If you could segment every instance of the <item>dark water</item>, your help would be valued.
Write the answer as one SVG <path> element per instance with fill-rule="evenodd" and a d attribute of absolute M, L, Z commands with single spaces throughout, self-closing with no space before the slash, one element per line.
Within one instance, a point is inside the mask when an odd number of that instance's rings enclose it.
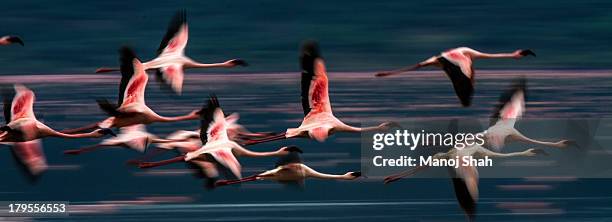
<path fill-rule="evenodd" d="M 0 149 L 0 201 L 30 200 L 69 201 L 74 210 L 70 218 L 22 218 L 27 220 L 122 221 L 146 220 L 151 221 L 174 221 L 188 219 L 204 221 L 305 221 L 317 220 L 338 221 L 372 220 L 407 221 L 464 221 L 465 217 L 455 201 L 451 182 L 446 179 L 409 179 L 385 186 L 379 178 L 368 178 L 347 182 L 308 180 L 303 191 L 292 190 L 270 182 L 258 182 L 208 191 L 203 188 L 203 182 L 192 177 L 181 163 L 152 170 L 139 170 L 125 165 L 125 161 L 140 155 L 132 150 L 106 150 L 75 156 L 64 156 L 61 151 L 97 142 L 89 139 L 71 140 L 44 138 L 45 151 L 51 168 L 36 184 L 30 184 L 14 165 L 8 149 Z M 330 73 L 330 93 L 335 115 L 348 123 L 358 124 L 364 121 L 402 120 L 418 118 L 488 117 L 498 96 L 515 76 L 528 77 L 529 96 L 526 118 L 601 117 L 611 117 L 612 95 L 609 90 L 612 80 L 608 71 L 483 71 L 479 72 L 474 104 L 471 108 L 461 108 L 446 77 L 440 71 L 420 72 L 395 78 L 375 79 L 371 73 Z M 278 131 L 297 126 L 303 115 L 299 101 L 299 72 L 262 74 L 187 74 L 183 97 L 171 96 L 160 89 L 153 80 L 149 84 L 146 97 L 148 106 L 162 115 L 176 115 L 185 113 L 200 106 L 209 93 L 217 93 L 225 113 L 240 112 L 240 122 L 255 131 Z M 546 180 L 520 179 L 481 179 L 478 219 L 483 221 L 538 220 L 575 221 L 608 221 L 612 219 L 612 179 L 555 178 Z M 33 75 L 3 76 L 1 84 L 19 82 L 25 84 L 37 93 L 36 113 L 46 124 L 59 129 L 75 127 L 104 118 L 104 114 L 96 107 L 95 98 L 115 98 L 119 75 Z M 271 150 L 289 144 L 300 145 L 305 151 L 305 163 L 320 171 L 334 173 L 359 170 L 360 152 L 359 135 L 338 134 L 323 143 L 305 140 L 284 141 L 253 146 L 252 150 Z M 194 121 L 174 124 L 153 124 L 148 127 L 148 131 L 162 136 L 179 129 L 195 129 L 198 123 Z M 245 175 L 271 168 L 275 159 L 257 159 L 241 158 Z M 0 218 L 6 220 L 19 218 Z"/>
<path fill-rule="evenodd" d="M 512 68 L 561 69 L 610 68 L 612 28 L 612 3 L 606 0 L 596 1 L 564 0 L 548 1 L 517 0 L 513 1 L 454 1 L 450 0 L 412 1 L 365 1 L 343 0 L 330 2 L 322 0 L 300 1 L 144 1 L 36 1 L 3 1 L 0 11 L 0 34 L 18 34 L 26 40 L 26 47 L 3 47 L 0 51 L 0 74 L 35 74 L 88 73 L 103 65 L 116 64 L 116 49 L 124 43 L 133 46 L 142 57 L 148 60 L 153 56 L 166 29 L 166 25 L 176 10 L 187 9 L 190 32 L 187 54 L 204 62 L 215 62 L 240 57 L 250 62 L 252 66 L 229 71 L 249 73 L 255 72 L 292 71 L 297 68 L 297 50 L 300 42 L 306 39 L 320 39 L 324 55 L 335 65 L 330 68 L 336 71 L 360 71 L 386 69 L 416 62 L 451 47 L 466 46 L 491 52 L 511 51 L 518 48 L 531 48 L 538 54 L 538 58 L 512 64 Z M 508 69 L 508 63 L 501 61 L 480 61 L 477 65 L 485 68 Z"/>

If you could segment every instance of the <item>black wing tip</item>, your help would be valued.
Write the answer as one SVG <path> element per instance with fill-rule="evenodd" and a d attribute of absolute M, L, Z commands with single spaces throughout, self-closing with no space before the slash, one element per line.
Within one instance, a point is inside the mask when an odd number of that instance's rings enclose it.
<path fill-rule="evenodd" d="M 523 98 L 526 102 L 527 98 L 527 79 L 523 76 L 514 80 L 514 82 L 509 89 L 500 95 L 497 105 L 495 107 L 494 111 L 491 115 L 490 125 L 492 125 L 496 123 L 499 117 L 499 113 L 505 104 L 512 99 L 513 96 L 518 92 L 522 92 L 523 96 Z"/>
<path fill-rule="evenodd" d="M 317 41 L 313 40 L 305 40 L 302 44 L 302 50 L 301 48 L 302 53 L 302 57 L 312 57 L 316 58 L 317 57 L 321 57 L 321 55 L 319 45 Z"/>
<path fill-rule="evenodd" d="M 16 43 L 22 45 L 20 46 L 24 46 L 24 43 L 22 39 L 18 36 L 10 36 L 7 38 L 7 42 L 8 41 L 12 43 Z"/>
<path fill-rule="evenodd" d="M 531 55 L 535 57 L 537 57 L 535 53 L 536 52 L 534 52 L 530 49 L 523 49 L 520 51 L 520 55 L 524 56 L 528 56 Z"/>
<path fill-rule="evenodd" d="M 119 48 L 120 62 L 120 70 L 122 74 L 132 74 L 134 73 L 134 69 L 133 64 L 134 59 L 138 60 L 138 58 L 136 54 L 132 48 L 128 46 L 123 46 Z"/>
<path fill-rule="evenodd" d="M 350 175 L 356 178 L 361 177 L 362 176 L 362 172 L 358 171 L 356 172 L 351 172 Z"/>
<path fill-rule="evenodd" d="M 100 109 L 106 113 L 111 116 L 117 116 L 121 114 L 119 113 L 121 112 L 117 111 L 117 105 L 113 104 L 109 101 L 106 99 L 97 99 L 96 101 Z"/>

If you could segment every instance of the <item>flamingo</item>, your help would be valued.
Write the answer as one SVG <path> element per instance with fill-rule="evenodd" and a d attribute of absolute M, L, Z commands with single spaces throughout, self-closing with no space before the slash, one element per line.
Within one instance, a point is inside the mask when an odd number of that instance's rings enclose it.
<path fill-rule="evenodd" d="M 354 180 L 361 176 L 361 172 L 350 172 L 340 175 L 322 173 L 318 172 L 304 164 L 299 156 L 299 152 L 291 152 L 278 160 L 274 169 L 270 170 L 237 180 L 220 180 L 215 183 L 215 187 L 259 180 L 271 180 L 286 184 L 294 184 L 296 183 L 302 187 L 304 182 L 307 178 L 312 178 L 334 180 Z"/>
<path fill-rule="evenodd" d="M 120 128 L 120 133 L 117 137 L 106 139 L 99 143 L 94 145 L 72 150 L 67 150 L 63 152 L 66 154 L 71 154 L 75 155 L 96 150 L 102 148 L 118 147 L 127 148 L 135 150 L 139 152 L 144 152 L 148 145 L 153 143 L 155 144 L 172 143 L 181 142 L 184 140 L 180 139 L 175 140 L 173 139 L 161 139 L 154 135 L 147 132 L 144 124 L 137 124 L 136 125 L 128 126 Z"/>
<path fill-rule="evenodd" d="M 456 159 L 460 160 L 459 167 L 457 168 L 453 167 L 449 168 L 457 200 L 464 211 L 470 220 L 474 219 L 476 211 L 476 207 L 479 195 L 478 186 L 479 175 L 476 167 L 472 165 L 463 163 L 463 157 L 467 156 L 471 156 L 475 158 L 481 158 L 488 157 L 495 158 L 526 157 L 532 157 L 536 155 L 548 155 L 547 153 L 540 149 L 531 148 L 520 152 L 504 153 L 495 152 L 478 145 L 474 145 L 459 149 L 453 148 L 445 153 L 437 153 L 431 158 L 436 159 Z M 430 167 L 426 166 L 418 166 L 418 167 L 411 169 L 389 176 L 384 179 L 384 183 L 387 184 L 408 176 L 412 176 L 421 171 Z"/>
<path fill-rule="evenodd" d="M 143 63 L 145 70 L 151 69 L 155 69 L 157 78 L 164 84 L 170 87 L 176 94 L 181 94 L 184 75 L 184 69 L 191 68 L 213 68 L 218 67 L 229 68 L 237 66 L 245 66 L 249 65 L 244 60 L 238 59 L 232 59 L 225 62 L 208 64 L 197 62 L 186 56 L 184 51 L 188 41 L 188 28 L 186 16 L 186 12 L 182 10 L 175 14 L 169 25 L 166 33 L 161 42 L 157 52 L 157 57 L 150 61 Z M 103 68 L 96 69 L 96 73 L 119 71 L 115 68 Z"/>
<path fill-rule="evenodd" d="M 30 176 L 36 177 L 47 169 L 47 164 L 41 144 L 40 139 L 46 137 L 77 138 L 90 138 L 101 137 L 108 134 L 115 135 L 108 129 L 99 129 L 89 133 L 73 134 L 68 134 L 56 131 L 36 119 L 33 109 L 33 105 L 35 101 L 35 93 L 23 85 L 14 85 L 13 90 L 6 90 L 4 93 L 4 117 L 7 125 L 0 127 L 0 144 L 8 145 L 12 146 L 12 152 L 17 160 L 27 171 Z"/>
<path fill-rule="evenodd" d="M 474 89 L 475 78 L 474 77 L 474 71 L 472 63 L 472 59 L 491 58 L 512 58 L 519 59 L 529 55 L 536 56 L 536 55 L 532 50 L 526 49 L 520 49 L 510 53 L 483 53 L 467 47 L 459 47 L 442 52 L 440 55 L 435 56 L 411 66 L 391 71 L 377 73 L 376 76 L 379 77 L 389 76 L 411 71 L 430 66 L 435 66 L 441 68 L 445 72 L 452 82 L 456 94 L 459 98 L 461 103 L 464 107 L 470 106 Z"/>
<path fill-rule="evenodd" d="M 101 109 L 111 116 L 103 121 L 79 128 L 63 131 L 66 132 L 77 132 L 93 128 L 110 128 L 115 127 L 119 128 L 137 124 L 148 124 L 156 122 L 172 122 L 189 120 L 193 120 L 198 118 L 200 110 L 195 110 L 188 114 L 180 116 L 170 117 L 160 116 L 148 107 L 145 103 L 145 90 L 148 80 L 148 76 L 145 72 L 144 66 L 130 48 L 126 47 L 122 47 L 119 51 L 120 55 L 122 77 L 119 90 L 118 105 L 112 104 L 106 100 L 97 100 Z"/>
<path fill-rule="evenodd" d="M 167 136 L 166 140 L 171 142 L 159 143 L 156 150 L 143 157 L 138 160 L 131 160 L 127 163 L 134 164 L 142 163 L 142 160 L 146 159 L 165 151 L 172 150 L 177 150 L 179 153 L 184 154 L 199 149 L 202 145 L 200 138 L 200 129 L 195 130 L 179 130 L 174 132 Z M 239 113 L 233 113 L 225 117 L 227 133 L 229 140 L 234 141 L 240 144 L 242 142 L 250 139 L 268 136 L 271 134 L 269 133 L 255 133 L 250 131 L 243 126 L 237 123 L 239 119 Z"/>
<path fill-rule="evenodd" d="M 516 141 L 529 143 L 557 148 L 565 148 L 575 143 L 573 141 L 565 140 L 561 140 L 557 142 L 551 142 L 541 141 L 527 137 L 514 128 L 516 121 L 521 118 L 525 111 L 526 85 L 526 80 L 523 78 L 516 80 L 512 87 L 501 95 L 499 99 L 499 103 L 496 107 L 491 119 L 491 126 L 483 132 L 485 143 L 485 147 L 499 151 L 508 142 Z"/>
<path fill-rule="evenodd" d="M 5 45 L 7 45 L 16 43 L 22 45 L 20 46 L 24 46 L 24 42 L 23 41 L 20 37 L 16 36 L 9 36 L 11 35 L 7 36 L 0 37 L 0 46 Z"/>
<path fill-rule="evenodd" d="M 302 105 L 305 116 L 301 124 L 298 128 L 291 128 L 280 134 L 266 138 L 248 141 L 244 145 L 250 145 L 259 143 L 296 137 L 311 138 L 321 142 L 325 140 L 328 136 L 337 132 L 349 132 L 354 133 L 374 131 L 385 131 L 395 127 L 399 127 L 399 124 L 392 122 L 385 122 L 377 126 L 367 127 L 361 128 L 348 125 L 337 118 L 333 114 L 329 97 L 328 80 L 325 65 L 319 51 L 318 43 L 309 41 L 302 45 L 301 65 L 302 67 L 301 89 Z"/>
<path fill-rule="evenodd" d="M 283 147 L 276 151 L 268 152 L 254 152 L 246 149 L 237 143 L 230 140 L 227 134 L 227 124 L 222 110 L 219 105 L 217 98 L 215 96 L 211 96 L 208 102 L 207 108 L 200 113 L 201 124 L 200 137 L 202 146 L 196 150 L 189 151 L 184 154 L 171 159 L 155 162 L 143 162 L 139 164 L 139 168 L 147 168 L 159 166 L 177 162 L 186 162 L 202 160 L 203 161 L 215 161 L 231 171 L 234 176 L 241 179 L 241 166 L 235 156 L 257 157 L 276 156 L 281 156 L 286 155 L 291 151 L 302 151 L 293 147 Z"/>

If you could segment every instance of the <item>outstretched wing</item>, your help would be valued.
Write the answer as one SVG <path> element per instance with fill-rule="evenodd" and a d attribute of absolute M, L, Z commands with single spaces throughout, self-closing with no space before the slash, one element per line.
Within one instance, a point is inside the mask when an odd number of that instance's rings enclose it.
<path fill-rule="evenodd" d="M 241 173 L 241 165 L 231 151 L 231 149 L 217 149 L 217 150 L 209 152 L 205 152 L 211 155 L 215 160 L 228 169 L 238 178 L 242 178 Z"/>
<path fill-rule="evenodd" d="M 500 121 L 510 121 L 511 126 L 513 126 L 515 121 L 522 116 L 525 111 L 526 85 L 526 80 L 523 78 L 516 80 L 516 81 L 511 88 L 500 96 L 498 104 L 495 109 L 491 117 L 490 125 L 493 125 Z"/>
<path fill-rule="evenodd" d="M 126 47 L 122 47 L 119 51 L 120 55 L 120 60 L 122 77 L 120 85 L 119 93 L 118 106 L 123 107 L 135 103 L 139 103 L 144 104 L 144 95 L 146 87 L 148 81 L 148 77 L 142 64 L 134 52 L 130 48 Z"/>
<path fill-rule="evenodd" d="M 449 172 L 451 173 L 451 178 L 453 185 L 456 197 L 459 204 L 463 210 L 470 219 L 474 218 L 476 214 L 477 201 L 478 197 L 478 174 L 475 167 L 471 166 L 466 169 L 461 169 L 456 171 L 449 168 Z"/>
<path fill-rule="evenodd" d="M 210 124 L 207 130 L 207 134 L 208 142 L 210 142 L 222 140 L 228 140 L 227 130 L 227 126 L 226 124 L 224 115 L 221 109 L 222 108 L 216 108 L 214 111 L 213 116 L 213 120 Z"/>
<path fill-rule="evenodd" d="M 211 95 L 207 103 L 206 107 L 201 110 L 200 113 L 200 123 L 201 127 L 200 134 L 200 138 L 202 142 L 202 144 L 206 144 L 208 141 L 212 139 L 213 138 L 209 138 L 209 132 L 213 127 L 215 120 L 215 111 L 220 108 L 220 106 L 217 97 L 213 95 Z"/>
<path fill-rule="evenodd" d="M 156 79 L 164 85 L 162 86 L 168 87 L 176 93 L 180 95 L 182 92 L 182 88 L 184 76 L 183 64 L 178 63 L 167 66 L 157 69 L 156 74 Z"/>
<path fill-rule="evenodd" d="M 34 179 L 48 168 L 45 156 L 41 145 L 40 140 L 30 140 L 32 141 L 14 143 L 12 150 L 13 155 L 18 163 L 25 171 L 30 178 Z"/>
<path fill-rule="evenodd" d="M 473 74 L 472 59 L 467 55 L 463 52 L 469 51 L 473 51 L 475 50 L 465 47 L 461 47 L 459 48 L 453 49 L 443 52 L 442 55 L 445 58 L 453 64 L 459 67 L 463 75 L 470 79 L 473 79 Z"/>
<path fill-rule="evenodd" d="M 22 85 L 18 84 L 14 86 L 14 96 L 12 99 L 8 98 L 5 98 L 5 120 L 8 122 L 23 118 L 35 118 L 33 110 L 33 106 L 35 99 L 35 95 L 33 91 Z M 10 103 L 10 109 L 9 107 L 10 112 L 6 112 L 9 105 Z"/>
<path fill-rule="evenodd" d="M 174 53 L 178 53 L 183 54 L 188 41 L 188 29 L 185 10 L 181 10 L 176 12 L 174 16 L 170 22 L 165 35 L 164 36 L 157 51 L 158 55 L 165 54 Z"/>
<path fill-rule="evenodd" d="M 304 113 L 306 115 L 314 110 L 316 112 L 331 112 L 331 107 L 329 97 L 328 84 L 328 80 L 324 62 L 320 55 L 320 51 L 316 42 L 305 42 L 302 48 L 301 63 L 302 68 L 301 89 L 302 104 Z"/>

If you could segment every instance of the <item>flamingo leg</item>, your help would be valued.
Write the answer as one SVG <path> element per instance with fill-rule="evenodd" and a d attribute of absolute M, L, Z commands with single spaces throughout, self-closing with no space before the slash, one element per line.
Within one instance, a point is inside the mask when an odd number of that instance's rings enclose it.
<path fill-rule="evenodd" d="M 420 171 L 425 169 L 428 167 L 426 166 L 418 166 L 418 167 L 401 172 L 400 173 L 389 176 L 384 179 L 384 183 L 386 184 L 402 179 L 402 178 L 414 175 Z"/>
<path fill-rule="evenodd" d="M 98 128 L 98 123 L 94 123 L 81 127 L 72 129 L 68 129 L 60 131 L 62 133 L 71 134 L 85 131 L 89 131 Z"/>
<path fill-rule="evenodd" d="M 181 162 L 185 161 L 185 155 L 181 155 L 170 159 L 165 160 L 156 162 L 142 162 L 138 164 L 139 168 L 149 168 L 161 166 L 179 162 Z"/>
<path fill-rule="evenodd" d="M 169 150 L 165 149 L 155 148 L 153 151 L 145 153 L 144 155 L 139 158 L 133 159 L 126 161 L 127 164 L 133 165 L 137 165 L 144 162 L 145 160 L 150 159 L 150 158 L 166 152 L 167 151 Z"/>
<path fill-rule="evenodd" d="M 89 146 L 77 149 L 67 150 L 64 151 L 64 154 L 77 155 L 86 152 L 88 152 L 103 148 L 107 148 L 111 146 L 109 146 L 98 144 L 90 146 Z"/>
<path fill-rule="evenodd" d="M 241 183 L 253 181 L 257 180 L 258 175 L 255 175 L 247 177 L 241 179 L 231 180 L 219 180 L 215 182 L 215 187 L 222 186 L 236 184 Z"/>
<path fill-rule="evenodd" d="M 255 139 L 247 140 L 243 145 L 245 146 L 268 142 L 280 140 L 287 139 L 286 134 L 287 133 L 282 133 L 280 134 L 260 139 Z"/>

